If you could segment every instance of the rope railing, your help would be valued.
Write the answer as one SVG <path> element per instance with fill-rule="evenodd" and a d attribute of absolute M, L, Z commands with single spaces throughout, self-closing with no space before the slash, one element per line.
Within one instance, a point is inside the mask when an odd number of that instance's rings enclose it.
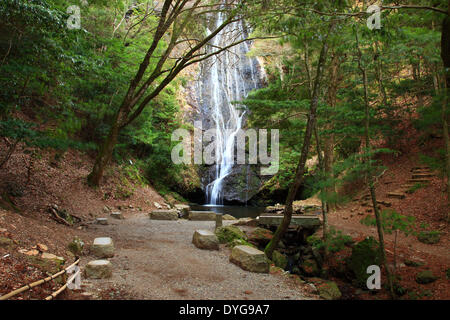
<path fill-rule="evenodd" d="M 55 298 L 69 286 L 70 286 L 73 281 L 80 275 L 80 268 L 75 268 L 81 260 L 78 258 L 75 262 L 66 268 L 58 272 L 53 275 L 26 285 L 7 294 L 0 296 L 0 300 L 6 300 L 21 293 L 48 282 L 62 275 L 72 271 L 76 271 L 74 273 L 66 282 L 61 288 L 54 292 L 49 296 L 44 299 L 47 300 L 51 300 Z"/>

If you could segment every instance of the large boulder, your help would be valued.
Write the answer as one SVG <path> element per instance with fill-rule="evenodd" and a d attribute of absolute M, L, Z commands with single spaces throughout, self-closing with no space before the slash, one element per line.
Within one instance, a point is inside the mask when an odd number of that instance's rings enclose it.
<path fill-rule="evenodd" d="M 226 215 L 223 215 L 223 220 L 228 220 L 232 221 L 237 220 L 234 216 L 228 214 L 224 214 Z"/>
<path fill-rule="evenodd" d="M 216 229 L 216 234 L 218 238 L 220 243 L 231 243 L 233 240 L 238 239 L 247 240 L 247 237 L 245 233 L 235 225 L 227 225 L 229 226 L 224 226 Z"/>
<path fill-rule="evenodd" d="M 110 258 L 114 256 L 114 246 L 113 241 L 111 238 L 107 237 L 101 237 L 99 238 L 95 238 L 92 246 L 91 247 L 91 253 L 95 256 L 99 258 Z"/>
<path fill-rule="evenodd" d="M 177 210 L 153 210 L 149 215 L 151 220 L 167 220 L 171 221 L 174 220 L 178 220 L 178 214 Z"/>
<path fill-rule="evenodd" d="M 382 260 L 380 253 L 379 244 L 373 237 L 369 237 L 364 240 L 356 244 L 352 249 L 352 253 L 348 261 L 348 267 L 355 275 L 357 284 L 364 289 L 368 287 L 366 287 L 367 278 L 370 276 L 367 272 L 367 267 L 371 265 L 380 265 Z"/>
<path fill-rule="evenodd" d="M 270 241 L 273 237 L 273 232 L 267 229 L 262 228 L 258 227 L 251 232 L 248 238 L 248 241 L 258 246 L 266 246 Z"/>
<path fill-rule="evenodd" d="M 192 242 L 197 248 L 211 250 L 219 250 L 219 241 L 216 235 L 210 231 L 206 230 L 196 230 L 194 233 L 193 237 Z"/>
<path fill-rule="evenodd" d="M 216 213 L 212 211 L 191 211 L 189 214 L 189 220 L 196 221 L 216 221 Z"/>
<path fill-rule="evenodd" d="M 230 258 L 230 261 L 243 269 L 247 271 L 259 273 L 269 273 L 270 267 L 270 263 L 263 252 L 257 249 L 250 246 L 241 245 L 233 247 Z"/>
<path fill-rule="evenodd" d="M 86 265 L 84 273 L 87 278 L 94 279 L 99 279 L 110 278 L 112 275 L 112 265 L 110 261 L 106 260 L 93 260 L 95 261 L 91 261 Z"/>

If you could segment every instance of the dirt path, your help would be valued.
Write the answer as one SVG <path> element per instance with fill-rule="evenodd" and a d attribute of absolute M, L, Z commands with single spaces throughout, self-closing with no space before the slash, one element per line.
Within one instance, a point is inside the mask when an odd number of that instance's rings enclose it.
<path fill-rule="evenodd" d="M 95 226 L 94 232 L 96 236 L 108 236 L 114 239 L 117 254 L 111 260 L 114 267 L 113 277 L 108 280 L 84 280 L 84 289 L 91 292 L 99 288 L 105 291 L 115 288 L 124 288 L 132 296 L 125 296 L 121 298 L 154 299 L 311 299 L 316 297 L 305 292 L 304 286 L 298 284 L 292 279 L 280 274 L 258 274 L 244 271 L 228 261 L 229 257 L 229 249 L 222 246 L 220 251 L 207 251 L 198 249 L 191 244 L 192 235 L 196 229 L 213 229 L 215 222 L 202 222 L 181 220 L 177 221 L 160 221 L 150 220 L 147 215 L 139 214 L 124 220 L 111 221 L 109 226 Z M 82 263 L 87 263 L 92 257 L 86 257 Z"/>

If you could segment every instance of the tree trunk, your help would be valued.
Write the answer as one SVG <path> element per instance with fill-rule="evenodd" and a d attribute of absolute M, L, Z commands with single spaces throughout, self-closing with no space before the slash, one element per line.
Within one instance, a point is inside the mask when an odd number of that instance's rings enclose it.
<path fill-rule="evenodd" d="M 384 237 L 380 214 L 376 197 L 376 193 L 373 176 L 372 175 L 371 162 L 370 153 L 371 155 L 370 134 L 370 116 L 369 107 L 370 109 L 368 94 L 368 83 L 367 72 L 362 63 L 362 53 L 359 45 L 358 32 L 355 30 L 356 41 L 358 53 L 358 66 L 361 72 L 363 80 L 364 96 L 365 117 L 364 121 L 365 137 L 365 154 L 366 152 L 365 160 L 367 167 L 367 177 L 373 208 L 375 215 L 376 223 L 380 246 L 380 255 L 385 268 L 386 275 L 388 280 L 391 296 L 394 298 L 393 284 L 386 258 L 384 242 Z"/>
<path fill-rule="evenodd" d="M 306 161 L 308 156 L 311 143 L 311 139 L 316 121 L 316 114 L 319 98 L 321 86 L 321 82 L 327 55 L 328 51 L 328 37 L 334 28 L 335 23 L 331 21 L 328 33 L 324 39 L 318 63 L 312 99 L 310 105 L 310 111 L 308 117 L 306 130 L 301 153 L 294 180 L 289 190 L 285 205 L 283 220 L 277 229 L 272 239 L 267 246 L 265 250 L 266 255 L 271 259 L 273 252 L 277 247 L 279 242 L 285 233 L 290 223 L 293 211 L 293 202 L 297 193 L 298 189 L 303 181 L 303 177 L 305 168 Z"/>
<path fill-rule="evenodd" d="M 450 146 L 448 124 L 449 123 L 448 116 L 448 104 L 450 93 L 450 25 L 450 0 L 449 0 L 448 7 L 448 16 L 444 18 L 442 27 L 441 50 L 441 56 L 443 61 L 445 74 L 444 95 L 442 109 L 442 116 L 443 134 L 445 143 L 446 153 L 446 161 L 445 168 L 447 180 L 447 205 L 450 206 Z M 447 221 L 450 221 L 450 213 L 447 213 Z M 449 211 L 447 207 L 447 212 Z"/>
<path fill-rule="evenodd" d="M 113 151 L 117 141 L 120 131 L 120 124 L 118 120 L 121 113 L 120 109 L 113 121 L 113 123 L 108 135 L 105 139 L 98 152 L 95 162 L 94 166 L 91 172 L 88 176 L 88 184 L 92 186 L 99 186 L 104 170 L 106 166 L 112 158 Z"/>
<path fill-rule="evenodd" d="M 339 81 L 339 73 L 341 61 L 339 54 L 334 53 L 332 58 L 331 63 L 329 78 L 329 85 L 327 95 L 327 101 L 329 106 L 333 109 L 332 114 L 336 105 L 336 100 L 337 92 Z M 333 168 L 334 158 L 334 134 L 330 133 L 324 140 L 324 166 L 325 176 L 334 180 Z M 333 180 L 333 184 L 325 189 L 326 194 L 330 195 L 336 192 L 335 185 Z M 334 204 L 330 205 L 327 201 L 327 211 L 330 211 L 331 208 L 335 208 Z M 326 127 L 328 129 L 332 129 L 334 125 L 328 123 Z"/>

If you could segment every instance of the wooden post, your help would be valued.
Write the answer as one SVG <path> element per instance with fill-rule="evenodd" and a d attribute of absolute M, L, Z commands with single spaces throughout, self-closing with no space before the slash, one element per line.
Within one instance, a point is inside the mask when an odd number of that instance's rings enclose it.
<path fill-rule="evenodd" d="M 223 215 L 218 213 L 216 213 L 216 225 L 215 229 L 217 229 L 221 227 L 222 227 L 223 223 Z"/>

